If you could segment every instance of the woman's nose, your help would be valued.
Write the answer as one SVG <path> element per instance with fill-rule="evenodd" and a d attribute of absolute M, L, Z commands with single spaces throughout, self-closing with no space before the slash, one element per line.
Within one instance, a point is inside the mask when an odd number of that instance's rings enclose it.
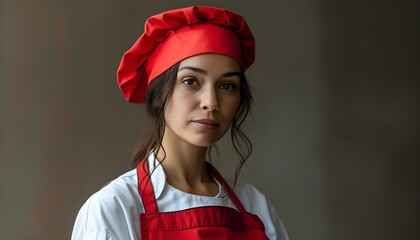
<path fill-rule="evenodd" d="M 208 89 L 207 89 L 204 91 L 203 92 L 201 104 L 201 108 L 204 110 L 209 111 L 217 111 L 219 110 L 219 106 L 217 96 L 216 90 L 212 87 Z"/>

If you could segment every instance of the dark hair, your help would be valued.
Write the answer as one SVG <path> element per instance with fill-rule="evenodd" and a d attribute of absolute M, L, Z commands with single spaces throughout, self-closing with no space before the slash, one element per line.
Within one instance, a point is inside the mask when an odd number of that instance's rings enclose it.
<path fill-rule="evenodd" d="M 157 152 L 161 149 L 165 153 L 162 143 L 165 127 L 165 122 L 164 115 L 167 103 L 172 94 L 177 76 L 177 72 L 179 68 L 179 63 L 177 63 L 153 80 L 150 85 L 146 94 L 145 103 L 147 112 L 144 126 L 141 133 L 139 145 L 135 147 L 131 165 L 134 169 L 139 163 L 139 162 L 146 158 L 151 151 Z M 234 116 L 231 127 L 231 141 L 239 159 L 239 163 L 236 169 L 234 181 L 235 185 L 241 169 L 252 152 L 252 145 L 249 139 L 241 129 L 243 123 L 251 109 L 251 104 L 253 99 L 250 87 L 243 71 L 241 71 L 240 92 L 240 104 Z"/>

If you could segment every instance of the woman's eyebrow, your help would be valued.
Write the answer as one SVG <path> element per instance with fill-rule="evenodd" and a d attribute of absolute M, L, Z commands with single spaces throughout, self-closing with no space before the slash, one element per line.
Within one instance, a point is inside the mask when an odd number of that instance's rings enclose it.
<path fill-rule="evenodd" d="M 209 74 L 208 73 L 206 70 L 194 67 L 189 66 L 185 66 L 183 67 L 178 69 L 178 71 L 185 70 L 183 69 L 189 70 L 205 75 Z M 233 71 L 231 72 L 227 72 L 221 75 L 221 77 L 229 77 L 236 76 L 240 77 L 241 76 L 240 72 Z"/>
<path fill-rule="evenodd" d="M 242 77 L 240 76 L 242 75 L 238 72 L 227 72 L 221 75 L 223 76 L 220 77 L 224 77 L 226 78 L 234 76 Z"/>
<path fill-rule="evenodd" d="M 186 69 L 199 73 L 206 75 L 208 72 L 206 70 L 194 67 L 188 66 L 184 66 L 186 67 L 179 68 L 178 71 L 180 71 Z"/>

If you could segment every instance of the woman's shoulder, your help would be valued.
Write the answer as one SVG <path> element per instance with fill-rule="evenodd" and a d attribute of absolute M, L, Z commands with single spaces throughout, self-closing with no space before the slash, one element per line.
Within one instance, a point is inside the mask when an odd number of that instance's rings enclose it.
<path fill-rule="evenodd" d="M 113 215 L 126 211 L 131 211 L 137 208 L 141 208 L 140 203 L 141 201 L 137 189 L 137 176 L 135 170 L 131 170 L 120 176 L 108 183 L 90 197 L 84 205 L 88 205 L 88 212 L 106 212 L 106 214 Z"/>
<path fill-rule="evenodd" d="M 137 170 L 133 169 L 121 175 L 115 179 L 106 184 L 98 191 L 91 196 L 91 198 L 95 198 L 98 200 L 102 200 L 115 201 L 120 199 L 124 199 L 131 198 L 138 195 L 137 186 L 137 176 L 136 171 Z"/>
<path fill-rule="evenodd" d="M 247 208 L 255 208 L 252 206 L 256 203 L 262 203 L 261 200 L 265 200 L 263 201 L 266 202 L 266 198 L 264 194 L 255 186 L 254 185 L 249 183 L 239 182 L 239 181 L 235 184 L 233 180 L 229 179 L 226 179 L 226 181 L 232 188 L 235 193 L 241 201 L 243 205 Z"/>

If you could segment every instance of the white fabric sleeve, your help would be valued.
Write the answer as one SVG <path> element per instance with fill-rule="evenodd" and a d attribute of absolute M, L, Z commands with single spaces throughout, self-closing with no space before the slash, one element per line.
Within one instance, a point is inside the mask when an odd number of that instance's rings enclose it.
<path fill-rule="evenodd" d="M 140 240 L 140 230 L 139 207 L 135 202 L 135 198 L 131 193 L 130 189 L 117 187 L 109 185 L 103 188 L 98 192 L 92 195 L 82 207 L 77 215 L 72 234 L 71 240 L 122 240 L 131 239 Z"/>
<path fill-rule="evenodd" d="M 106 223 L 99 218 L 102 214 L 102 210 L 100 206 L 95 204 L 96 200 L 95 195 L 88 199 L 88 200 L 82 207 L 77 215 L 72 234 L 71 240 L 117 240 L 107 229 Z"/>

